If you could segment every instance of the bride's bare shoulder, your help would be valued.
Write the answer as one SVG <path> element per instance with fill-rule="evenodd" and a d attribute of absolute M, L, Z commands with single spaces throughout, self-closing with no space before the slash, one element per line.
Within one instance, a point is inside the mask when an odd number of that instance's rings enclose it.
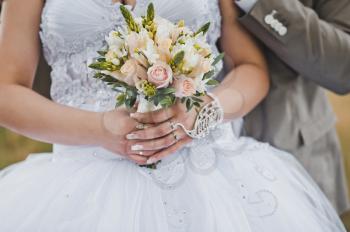
<path fill-rule="evenodd" d="M 44 3 L 44 0 L 4 0 L 1 7 L 0 34 L 0 70 L 1 82 L 6 82 L 15 83 L 27 86 L 31 86 L 34 76 L 38 60 L 40 48 L 39 37 L 39 31 L 41 19 L 41 14 Z"/>

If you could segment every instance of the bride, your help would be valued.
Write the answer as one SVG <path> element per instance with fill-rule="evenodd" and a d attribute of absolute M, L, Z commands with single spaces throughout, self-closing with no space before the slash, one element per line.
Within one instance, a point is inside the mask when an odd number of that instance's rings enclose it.
<path fill-rule="evenodd" d="M 0 40 L 0 125 L 35 139 L 55 144 L 53 153 L 37 154 L 30 155 L 26 160 L 9 167 L 0 172 L 0 231 L 65 231 L 101 231 L 178 232 L 182 231 L 221 232 L 271 232 L 275 231 L 294 232 L 333 232 L 345 230 L 334 210 L 315 184 L 291 155 L 249 138 L 239 137 L 242 117 L 253 109 L 266 95 L 269 87 L 267 68 L 261 52 L 251 38 L 236 21 L 236 10 L 231 0 L 153 0 L 156 10 L 161 16 L 173 21 L 184 19 L 190 27 L 195 28 L 210 20 L 212 26 L 208 34 L 208 40 L 217 54 L 216 41 L 227 56 L 226 60 L 231 71 L 221 80 L 221 84 L 212 90 L 212 97 L 203 97 L 204 104 L 217 103 L 216 113 L 223 112 L 224 120 L 203 139 L 191 140 L 182 128 L 173 127 L 174 123 L 180 123 L 191 130 L 198 114 L 194 110 L 187 112 L 180 103 L 171 108 L 151 113 L 130 113 L 123 108 L 114 109 L 114 93 L 102 83 L 92 78 L 87 65 L 95 56 L 95 52 L 101 48 L 104 35 L 123 20 L 118 10 L 120 4 L 130 4 L 134 14 L 142 14 L 150 0 L 112 2 L 108 0 L 44 0 L 4 0 L 3 7 Z M 52 68 L 52 102 L 36 94 L 31 88 L 40 50 L 39 30 L 46 59 Z M 159 162 L 155 170 L 141 166 Z"/>

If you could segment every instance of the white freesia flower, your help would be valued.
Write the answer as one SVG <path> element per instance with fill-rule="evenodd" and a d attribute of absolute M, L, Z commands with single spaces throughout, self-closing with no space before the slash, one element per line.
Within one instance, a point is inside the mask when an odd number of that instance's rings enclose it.
<path fill-rule="evenodd" d="M 116 58 L 113 58 L 111 61 L 113 64 L 118 66 L 119 64 L 120 66 L 120 60 Z"/>
<path fill-rule="evenodd" d="M 160 56 L 159 55 L 156 47 L 153 41 L 154 40 L 148 39 L 147 41 L 146 48 L 141 50 L 148 59 L 149 64 L 155 64 L 158 60 Z"/>
<path fill-rule="evenodd" d="M 206 84 L 207 80 L 202 80 L 203 76 L 204 75 L 200 75 L 198 76 L 194 79 L 196 88 L 196 92 L 197 91 L 201 93 L 205 92 L 206 90 Z"/>
<path fill-rule="evenodd" d="M 209 56 L 207 55 L 212 54 L 212 50 L 210 45 L 206 42 L 206 36 L 204 36 L 201 34 L 192 39 L 195 47 L 198 51 L 198 53 L 202 55 L 204 57 Z"/>
<path fill-rule="evenodd" d="M 178 40 L 181 34 L 185 35 L 183 36 L 191 34 L 191 30 L 187 27 L 181 27 L 177 26 L 172 30 L 171 34 L 171 38 L 174 43 Z"/>
<path fill-rule="evenodd" d="M 196 50 L 193 45 L 194 45 L 193 40 L 189 39 L 190 40 L 185 41 L 185 44 L 178 44 L 174 47 L 172 52 L 172 56 L 175 56 L 178 52 L 183 51 L 185 52 L 185 54 L 183 62 L 183 67 L 182 67 L 184 71 L 190 71 L 195 67 L 197 66 L 199 62 L 201 57 Z"/>
<path fill-rule="evenodd" d="M 154 19 L 157 29 L 157 31 L 155 37 L 155 42 L 157 43 L 161 40 L 171 38 L 172 33 L 175 28 L 175 25 L 169 21 L 165 19 L 157 17 Z"/>
<path fill-rule="evenodd" d="M 140 17 L 134 17 L 134 21 L 139 25 L 142 25 L 142 18 Z"/>
<path fill-rule="evenodd" d="M 119 48 L 124 45 L 124 41 L 121 37 L 120 39 L 119 32 L 117 31 L 111 31 L 108 36 L 105 37 L 107 38 L 105 38 L 108 45 L 108 46 L 113 47 L 111 46 L 116 47 L 118 47 Z"/>
<path fill-rule="evenodd" d="M 132 53 L 131 56 L 133 58 L 141 65 L 146 68 L 149 66 L 148 61 L 148 60 L 144 55 L 137 53 Z"/>
<path fill-rule="evenodd" d="M 145 47 L 146 45 L 146 43 L 147 37 L 145 37 L 143 32 L 141 31 L 140 33 L 132 32 L 129 33 L 126 38 L 126 44 L 129 49 L 129 51 L 131 54 L 136 52 L 136 51 L 141 49 Z"/>
<path fill-rule="evenodd" d="M 109 50 L 106 54 L 105 56 L 106 60 L 107 61 L 113 63 L 115 65 L 119 65 L 120 63 L 119 57 L 122 57 L 123 55 L 123 54 L 120 50 L 116 50 L 118 51 L 116 52 L 112 50 Z"/>

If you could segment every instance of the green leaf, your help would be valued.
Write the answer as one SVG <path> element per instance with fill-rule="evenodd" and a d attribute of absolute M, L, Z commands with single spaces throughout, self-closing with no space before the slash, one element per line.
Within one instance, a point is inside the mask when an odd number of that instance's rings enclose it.
<path fill-rule="evenodd" d="M 119 81 L 113 77 L 108 75 L 105 75 L 101 80 L 108 83 L 114 84 L 115 83 L 119 83 Z"/>
<path fill-rule="evenodd" d="M 99 72 L 96 72 L 93 77 L 93 78 L 100 79 L 104 77 L 105 75 Z"/>
<path fill-rule="evenodd" d="M 200 106 L 202 105 L 198 102 L 194 102 L 193 105 L 198 108 L 202 107 Z"/>
<path fill-rule="evenodd" d="M 147 12 L 147 19 L 148 23 L 150 23 L 154 20 L 155 14 L 154 6 L 153 3 L 151 3 L 148 5 Z"/>
<path fill-rule="evenodd" d="M 187 98 L 186 103 L 186 107 L 188 112 L 189 111 L 193 108 L 193 104 L 190 98 Z"/>
<path fill-rule="evenodd" d="M 129 97 L 136 97 L 137 95 L 137 93 L 132 89 L 127 89 L 126 91 L 126 95 Z"/>
<path fill-rule="evenodd" d="M 140 30 L 139 26 L 135 21 L 131 13 L 124 5 L 120 5 L 120 10 L 124 18 L 127 25 L 130 30 L 138 33 Z"/>
<path fill-rule="evenodd" d="M 206 58 L 210 58 L 212 54 L 211 53 L 206 56 L 204 57 Z"/>
<path fill-rule="evenodd" d="M 163 88 L 165 89 L 160 89 L 156 92 L 159 92 L 157 93 L 163 95 L 172 94 L 176 92 L 176 89 L 174 88 Z"/>
<path fill-rule="evenodd" d="M 97 70 L 103 70 L 114 71 L 119 70 L 119 67 L 110 62 L 102 61 L 98 61 L 89 65 L 89 68 Z"/>
<path fill-rule="evenodd" d="M 202 31 L 203 35 L 206 34 L 210 27 L 210 22 L 209 22 L 205 24 L 198 30 L 198 31 L 194 33 L 194 37 L 195 36 L 201 33 Z"/>
<path fill-rule="evenodd" d="M 204 80 L 211 78 L 215 73 L 215 71 L 213 70 L 210 71 L 204 74 L 203 79 Z"/>
<path fill-rule="evenodd" d="M 119 95 L 118 95 L 117 99 L 116 108 L 124 104 L 126 99 L 126 95 L 124 93 Z"/>
<path fill-rule="evenodd" d="M 157 95 L 153 97 L 153 102 L 155 106 L 158 106 L 160 101 L 161 101 L 161 96 Z"/>
<path fill-rule="evenodd" d="M 170 96 L 166 96 L 159 102 L 163 108 L 165 108 L 170 107 L 173 103 L 172 98 Z"/>
<path fill-rule="evenodd" d="M 107 51 L 97 51 L 98 54 L 102 56 L 105 56 L 107 53 Z"/>
<path fill-rule="evenodd" d="M 112 76 L 97 72 L 97 73 L 94 74 L 94 78 L 98 79 L 104 82 L 105 82 L 110 85 L 114 85 L 111 87 L 115 90 L 114 88 L 119 87 L 130 88 L 134 89 L 134 87 L 131 87 L 126 83 L 116 79 L 113 77 Z"/>
<path fill-rule="evenodd" d="M 171 66 L 172 66 L 176 68 L 180 65 L 184 58 L 185 54 L 185 52 L 183 51 L 181 51 L 177 53 L 170 62 Z"/>
<path fill-rule="evenodd" d="M 97 61 L 100 62 L 106 62 L 106 58 L 102 57 L 100 58 L 98 58 Z"/>
<path fill-rule="evenodd" d="M 206 85 L 213 86 L 215 86 L 219 84 L 219 82 L 217 80 L 213 79 L 209 80 L 207 83 L 206 81 Z"/>
<path fill-rule="evenodd" d="M 198 102 L 205 102 L 201 99 L 196 97 L 191 97 L 193 101 Z"/>
<path fill-rule="evenodd" d="M 225 54 L 226 53 L 220 53 L 214 60 L 212 64 L 214 66 L 221 60 L 224 58 Z"/>
<path fill-rule="evenodd" d="M 129 97 L 131 98 L 128 98 L 125 100 L 125 104 L 128 109 L 134 108 L 132 107 L 135 105 L 136 99 L 135 97 Z"/>

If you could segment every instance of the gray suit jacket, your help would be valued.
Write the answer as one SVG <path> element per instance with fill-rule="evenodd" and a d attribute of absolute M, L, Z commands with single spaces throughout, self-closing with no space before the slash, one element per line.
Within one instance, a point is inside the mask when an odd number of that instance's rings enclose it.
<path fill-rule="evenodd" d="M 277 147 L 288 151 L 297 156 L 340 212 L 347 207 L 346 197 L 347 198 L 345 181 L 338 141 L 334 132 L 335 116 L 326 97 L 323 87 L 339 94 L 345 94 L 350 92 L 350 33 L 350 0 L 259 0 L 251 11 L 240 18 L 241 23 L 256 37 L 262 42 L 270 70 L 271 82 L 271 89 L 266 99 L 251 113 L 245 119 L 245 134 L 261 141 L 266 141 Z M 272 24 L 271 17 L 275 20 Z"/>

